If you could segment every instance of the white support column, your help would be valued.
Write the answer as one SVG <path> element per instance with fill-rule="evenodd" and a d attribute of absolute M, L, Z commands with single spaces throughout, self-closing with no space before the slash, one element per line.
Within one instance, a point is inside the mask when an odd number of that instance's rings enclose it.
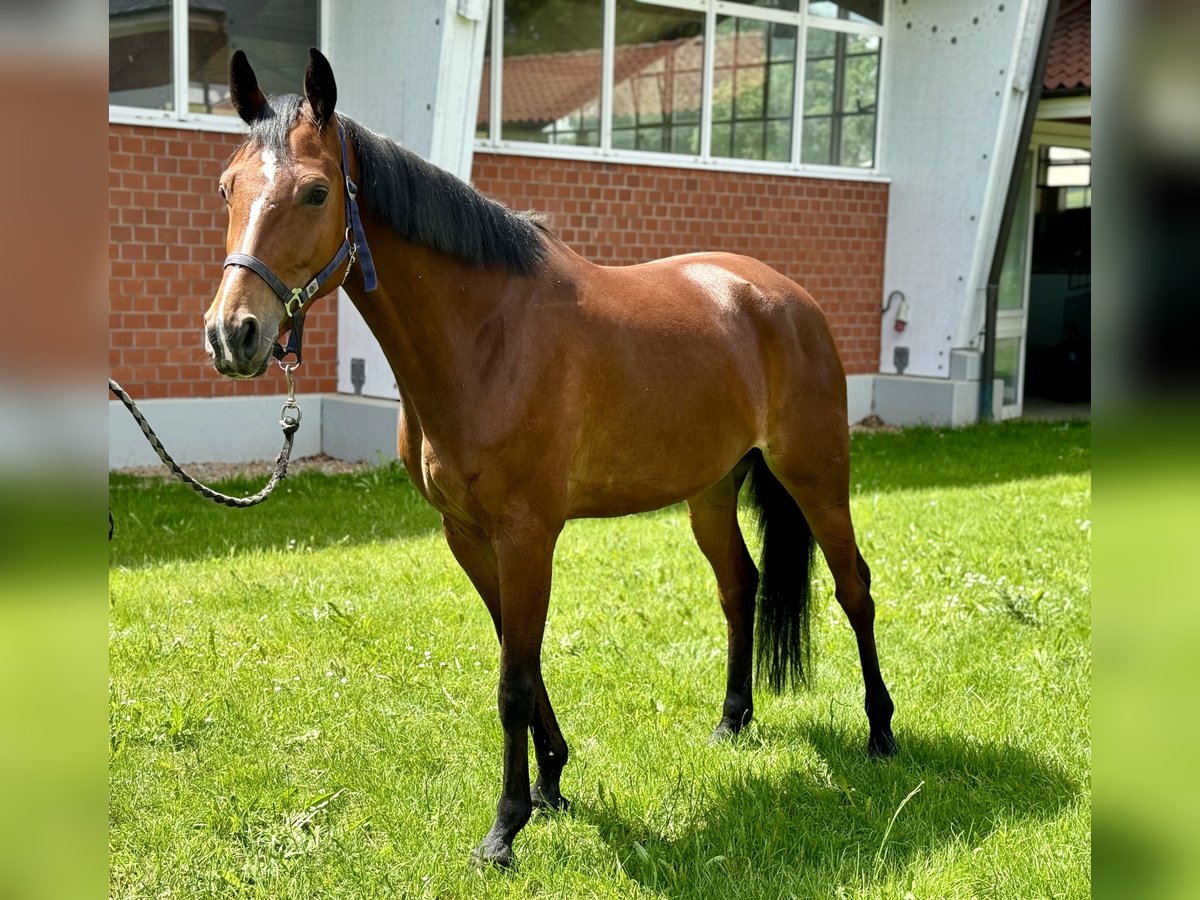
<path fill-rule="evenodd" d="M 898 289 L 910 303 L 910 319 L 903 333 L 892 328 L 896 304 L 881 322 L 880 372 L 894 374 L 893 353 L 897 345 L 910 349 L 906 376 L 949 378 L 951 349 L 978 346 L 987 271 L 1013 163 L 1047 0 L 1017 0 L 1004 4 L 971 0 L 930 0 L 917 4 L 888 4 L 881 138 L 891 183 L 883 300 Z"/>
<path fill-rule="evenodd" d="M 338 3 L 329 10 L 325 42 L 338 84 L 338 108 L 373 130 L 397 140 L 411 150 L 465 180 L 469 180 L 489 5 L 488 0 L 357 0 L 353 3 Z M 348 298 L 338 295 L 338 390 L 352 394 L 351 359 L 364 359 L 366 380 L 362 392 L 369 396 L 397 398 L 393 376 L 380 350 Z"/>

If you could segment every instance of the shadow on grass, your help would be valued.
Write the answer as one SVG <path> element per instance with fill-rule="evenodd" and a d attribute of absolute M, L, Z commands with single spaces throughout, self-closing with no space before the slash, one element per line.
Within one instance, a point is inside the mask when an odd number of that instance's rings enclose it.
<path fill-rule="evenodd" d="M 417 493 L 402 466 L 396 463 L 352 475 L 327 475 L 311 471 L 284 480 L 273 495 L 261 505 L 246 509 L 231 509 L 203 499 L 179 482 L 112 474 L 109 483 L 109 504 L 115 527 L 110 553 L 111 565 L 137 567 L 169 560 L 203 560 L 253 550 L 286 549 L 291 541 L 315 549 L 347 544 L 355 545 L 441 531 L 440 515 Z M 258 491 L 267 478 L 260 480 L 237 478 L 213 483 L 212 488 L 240 497 Z"/>
<path fill-rule="evenodd" d="M 863 432 L 852 436 L 851 455 L 851 487 L 855 494 L 935 487 L 964 487 L 1086 472 L 1091 469 L 1091 426 L 1089 421 L 1050 422 L 1017 420 L 1006 422 L 982 424 L 964 428 L 909 428 L 897 433 Z"/>
<path fill-rule="evenodd" d="M 652 829 L 642 818 L 629 817 L 609 794 L 592 807 L 577 803 L 574 814 L 594 827 L 617 856 L 625 872 L 645 888 L 673 897 L 832 896 L 834 884 L 865 888 L 901 875 L 912 866 L 922 867 L 946 845 L 955 844 L 968 854 L 992 833 L 1022 820 L 1051 820 L 1073 802 L 1081 789 L 1063 771 L 1022 749 L 1001 745 L 983 745 L 941 736 L 901 735 L 901 754 L 884 762 L 867 758 L 865 736 L 818 725 L 786 740 L 807 740 L 822 760 L 818 775 L 810 771 L 767 776 L 753 773 L 734 774 L 723 783 L 704 786 L 701 809 L 690 812 L 697 827 Z M 785 738 L 768 732 L 763 739 L 767 745 Z M 731 749 L 752 759 L 753 746 Z M 920 784 L 922 789 L 905 804 L 904 799 Z M 663 772 L 664 789 L 671 776 Z"/>

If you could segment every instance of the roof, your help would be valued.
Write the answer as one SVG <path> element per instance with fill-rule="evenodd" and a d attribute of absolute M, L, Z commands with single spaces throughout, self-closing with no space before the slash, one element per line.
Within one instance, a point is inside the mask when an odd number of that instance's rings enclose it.
<path fill-rule="evenodd" d="M 1065 0 L 1060 7 L 1052 33 L 1043 82 L 1044 92 L 1048 94 L 1091 93 L 1091 43 L 1090 38 L 1091 0 Z"/>

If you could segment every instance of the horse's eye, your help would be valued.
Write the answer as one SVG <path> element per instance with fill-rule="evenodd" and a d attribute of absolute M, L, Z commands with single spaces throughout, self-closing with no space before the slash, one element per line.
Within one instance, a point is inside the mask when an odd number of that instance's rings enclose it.
<path fill-rule="evenodd" d="M 306 202 L 310 204 L 319 206 L 325 202 L 329 192 L 327 188 L 323 186 L 318 186 L 310 190 L 307 195 Z"/>

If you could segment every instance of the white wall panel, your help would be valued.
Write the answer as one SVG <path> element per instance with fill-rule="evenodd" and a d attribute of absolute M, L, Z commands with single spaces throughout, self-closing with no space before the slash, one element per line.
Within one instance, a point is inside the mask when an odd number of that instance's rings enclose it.
<path fill-rule="evenodd" d="M 898 344 L 911 349 L 906 375 L 948 377 L 951 348 L 980 346 L 986 279 L 1010 175 L 1046 0 L 1016 0 L 1006 3 L 971 0 L 922 0 L 903 4 L 894 0 L 888 7 L 881 134 L 883 172 L 891 178 L 883 299 L 899 289 L 910 303 L 910 319 L 904 333 L 893 330 L 894 307 L 882 320 L 880 372 L 894 373 L 893 352 Z"/>

